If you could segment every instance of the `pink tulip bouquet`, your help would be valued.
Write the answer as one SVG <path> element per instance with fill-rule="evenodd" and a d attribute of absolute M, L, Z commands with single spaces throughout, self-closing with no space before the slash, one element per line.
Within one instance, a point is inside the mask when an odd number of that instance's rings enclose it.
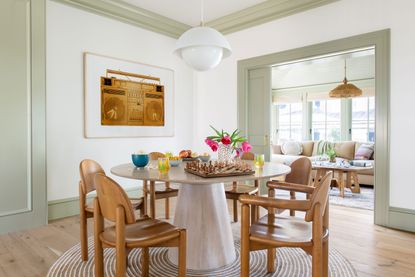
<path fill-rule="evenodd" d="M 252 148 L 246 138 L 240 135 L 240 131 L 236 128 L 231 134 L 223 130 L 219 131 L 213 127 L 210 126 L 214 131 L 217 134 L 213 136 L 209 136 L 205 139 L 205 143 L 210 147 L 212 151 L 216 152 L 221 147 L 229 149 L 231 155 L 234 150 L 236 153 L 237 158 L 241 153 L 245 152 L 249 152 Z"/>

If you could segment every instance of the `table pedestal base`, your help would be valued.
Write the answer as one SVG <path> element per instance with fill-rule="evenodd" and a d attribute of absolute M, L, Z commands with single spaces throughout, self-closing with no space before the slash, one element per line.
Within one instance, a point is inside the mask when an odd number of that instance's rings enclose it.
<path fill-rule="evenodd" d="M 188 269 L 201 270 L 205 270 L 218 268 L 233 262 L 236 258 L 233 238 L 223 184 L 216 184 L 202 185 L 182 184 L 180 186 L 174 220 L 174 225 L 187 229 L 187 257 L 186 264 Z M 170 261 L 177 265 L 178 255 L 177 249 L 171 248 L 168 255 Z"/>

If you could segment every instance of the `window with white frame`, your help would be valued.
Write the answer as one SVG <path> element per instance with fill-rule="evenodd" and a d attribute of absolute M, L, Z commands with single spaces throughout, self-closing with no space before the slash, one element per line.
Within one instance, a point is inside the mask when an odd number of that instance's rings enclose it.
<path fill-rule="evenodd" d="M 303 106 L 301 102 L 296 103 L 276 104 L 277 116 L 277 141 L 297 140 L 298 141 L 302 140 L 302 128 Z"/>
<path fill-rule="evenodd" d="M 374 91 L 363 96 L 350 99 L 332 99 L 322 93 L 297 93 L 290 98 L 289 94 L 285 93 L 274 98 L 274 122 L 275 130 L 274 135 L 277 143 L 289 140 L 294 140 L 298 141 L 305 140 L 322 140 L 335 141 L 350 140 L 362 142 L 373 142 L 375 137 L 375 102 Z"/>
<path fill-rule="evenodd" d="M 366 142 L 374 142 L 375 136 L 375 97 L 358 97 L 351 100 L 352 109 L 351 122 L 351 138 L 353 141 Z"/>
<path fill-rule="evenodd" d="M 335 100 L 315 100 L 311 102 L 312 107 L 311 112 L 311 139 L 316 140 L 341 141 L 341 103 L 339 99 Z"/>

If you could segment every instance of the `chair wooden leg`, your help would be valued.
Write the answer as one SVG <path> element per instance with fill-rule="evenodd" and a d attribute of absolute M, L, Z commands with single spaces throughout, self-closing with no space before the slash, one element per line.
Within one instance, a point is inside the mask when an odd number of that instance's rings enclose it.
<path fill-rule="evenodd" d="M 276 249 L 274 248 L 270 249 L 267 249 L 267 271 L 270 273 L 275 272 L 276 268 L 275 265 L 276 253 Z"/>
<path fill-rule="evenodd" d="M 290 192 L 290 198 L 291 200 L 295 200 L 296 199 L 296 195 L 295 192 L 291 191 Z M 290 216 L 295 216 L 295 210 L 290 210 Z"/>
<path fill-rule="evenodd" d="M 235 200 L 234 198 L 233 203 L 233 220 L 234 222 L 238 222 L 238 200 Z"/>
<path fill-rule="evenodd" d="M 182 230 L 180 231 L 179 244 L 179 264 L 178 266 L 179 272 L 178 276 L 181 277 L 185 277 L 186 275 L 186 252 L 187 248 L 186 237 L 186 230 Z"/>
<path fill-rule="evenodd" d="M 323 266 L 323 277 L 328 277 L 329 258 L 329 241 L 327 240 L 323 242 L 323 258 L 322 256 L 323 262 L 322 261 Z"/>
<path fill-rule="evenodd" d="M 320 210 L 321 204 L 317 203 L 314 208 L 313 222 L 312 231 L 312 236 L 313 244 L 311 254 L 312 252 L 312 277 L 323 277 L 323 245 L 322 236 L 323 232 L 322 211 Z"/>
<path fill-rule="evenodd" d="M 144 217 L 145 213 L 145 211 L 144 204 L 140 209 L 140 217 Z"/>
<path fill-rule="evenodd" d="M 147 181 L 145 181 L 147 180 L 143 181 L 143 211 L 144 215 L 148 215 L 148 190 Z"/>
<path fill-rule="evenodd" d="M 143 248 L 142 251 L 141 261 L 142 275 L 144 277 L 149 277 L 149 249 L 147 248 Z"/>
<path fill-rule="evenodd" d="M 312 255 L 312 277 L 319 277 L 323 276 L 323 268 L 322 249 L 322 245 L 315 245 L 313 246 Z"/>
<path fill-rule="evenodd" d="M 104 271 L 103 254 L 103 250 L 102 243 L 99 239 L 98 243 L 96 240 L 95 243 L 95 250 L 94 248 L 95 253 L 94 260 L 95 272 L 95 276 L 98 277 L 104 277 Z"/>
<path fill-rule="evenodd" d="M 126 263 L 127 265 L 126 258 L 126 248 L 122 246 L 120 247 L 116 247 L 116 276 L 119 277 L 125 277 L 126 273 Z"/>
<path fill-rule="evenodd" d="M 170 219 L 169 210 L 169 198 L 166 198 L 165 201 L 165 217 L 166 219 Z"/>
<path fill-rule="evenodd" d="M 250 208 L 248 205 L 244 204 L 241 209 L 242 209 L 241 226 L 241 277 L 249 277 L 250 272 L 249 271 L 250 266 L 249 265 L 250 261 L 249 254 L 250 250 L 249 241 L 250 241 L 249 234 L 249 222 L 250 218 L 249 214 L 250 212 Z"/>
<path fill-rule="evenodd" d="M 155 192 L 155 183 L 154 181 L 150 181 L 150 217 L 154 218 L 155 220 L 156 216 L 156 210 L 155 199 L 156 201 Z"/>
<path fill-rule="evenodd" d="M 83 261 L 87 261 L 88 259 L 88 247 L 87 228 L 87 219 L 85 211 L 81 211 L 80 214 L 80 232 L 81 252 L 81 256 Z"/>
<path fill-rule="evenodd" d="M 103 277 L 104 275 L 103 251 L 102 241 L 100 240 L 99 235 L 103 230 L 104 226 L 104 221 L 102 215 L 101 215 L 99 206 L 97 198 L 95 198 L 94 201 L 94 250 L 95 254 L 94 263 L 95 269 L 94 269 L 96 277 Z"/>

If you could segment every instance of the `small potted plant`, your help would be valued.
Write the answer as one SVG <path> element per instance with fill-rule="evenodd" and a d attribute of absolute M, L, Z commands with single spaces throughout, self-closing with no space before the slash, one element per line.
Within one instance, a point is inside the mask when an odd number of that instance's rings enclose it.
<path fill-rule="evenodd" d="M 334 149 L 334 147 L 330 147 L 330 149 L 329 147 L 325 154 L 329 157 L 329 161 L 332 163 L 335 163 L 336 161 L 336 153 Z"/>

